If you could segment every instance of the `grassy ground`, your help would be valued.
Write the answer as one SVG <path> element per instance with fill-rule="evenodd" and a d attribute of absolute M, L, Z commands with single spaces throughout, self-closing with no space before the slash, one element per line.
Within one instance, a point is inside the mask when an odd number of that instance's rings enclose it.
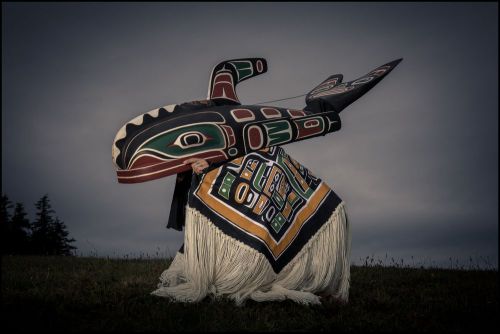
<path fill-rule="evenodd" d="M 231 302 L 206 299 L 198 304 L 186 304 L 172 303 L 167 299 L 149 295 L 155 289 L 160 274 L 170 263 L 166 260 L 138 260 L 62 257 L 22 257 L 8 256 L 2 258 L 1 282 L 2 302 L 2 329 L 14 330 L 113 331 L 281 331 L 476 331 L 498 329 L 498 271 L 476 271 L 433 269 L 419 269 L 373 266 L 352 266 L 350 300 L 345 306 L 331 301 L 320 306 L 306 307 L 288 301 L 262 303 L 248 302 L 242 307 L 236 307 Z"/>

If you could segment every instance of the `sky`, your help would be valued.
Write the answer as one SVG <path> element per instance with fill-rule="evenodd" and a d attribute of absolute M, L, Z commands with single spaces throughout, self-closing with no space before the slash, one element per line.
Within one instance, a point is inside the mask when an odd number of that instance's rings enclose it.
<path fill-rule="evenodd" d="M 132 3 L 24 3 L 2 2 L 2 191 L 14 202 L 24 203 L 32 221 L 35 215 L 34 202 L 47 193 L 55 212 L 66 224 L 80 255 L 94 254 L 114 257 L 147 255 L 164 257 L 174 255 L 183 242 L 183 233 L 166 227 L 175 180 L 174 176 L 138 184 L 118 184 L 111 154 L 113 139 L 122 125 L 138 115 L 161 106 L 206 98 L 211 67 L 228 58 L 266 57 L 269 68 L 267 73 L 238 85 L 237 92 L 244 105 L 305 94 L 329 76 L 340 72 L 348 82 L 393 59 L 405 58 L 381 83 L 341 113 L 342 129 L 332 134 L 282 146 L 286 152 L 321 178 L 346 202 L 352 234 L 352 262 L 361 263 L 367 256 L 388 263 L 394 259 L 410 265 L 438 266 L 473 265 L 498 268 L 498 3 L 452 3 L 328 3 L 243 3 Z M 304 108 L 303 97 L 271 104 L 279 107 Z"/>

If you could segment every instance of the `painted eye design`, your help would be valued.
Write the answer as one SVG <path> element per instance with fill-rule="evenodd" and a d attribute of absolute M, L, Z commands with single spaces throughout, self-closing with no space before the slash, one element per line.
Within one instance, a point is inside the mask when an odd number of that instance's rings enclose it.
<path fill-rule="evenodd" d="M 332 81 L 332 80 L 330 81 L 325 83 L 311 92 L 310 94 L 312 95 L 327 91 L 335 87 L 337 80 Z"/>
<path fill-rule="evenodd" d="M 192 132 L 187 132 L 180 135 L 177 138 L 172 144 L 171 146 L 178 146 L 184 149 L 189 148 L 200 146 L 204 144 L 210 138 L 199 132 L 195 131 L 190 131 Z"/>
<path fill-rule="evenodd" d="M 366 83 L 370 81 L 375 77 L 371 76 L 367 76 L 365 77 L 364 77 L 352 82 L 351 84 L 352 86 Z"/>

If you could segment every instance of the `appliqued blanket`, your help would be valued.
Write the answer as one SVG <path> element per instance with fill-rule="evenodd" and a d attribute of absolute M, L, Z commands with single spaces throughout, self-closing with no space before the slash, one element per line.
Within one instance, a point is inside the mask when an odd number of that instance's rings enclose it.
<path fill-rule="evenodd" d="M 171 266 L 162 274 L 158 288 L 153 294 L 170 297 L 183 301 L 197 301 L 208 295 L 225 295 L 240 303 L 249 298 L 256 300 L 276 300 L 291 299 L 301 303 L 319 303 L 318 294 L 334 296 L 344 301 L 348 299 L 350 238 L 348 223 L 343 202 L 327 184 L 287 154 L 283 148 L 274 146 L 236 158 L 199 176 L 194 175 L 191 184 L 185 209 L 185 240 L 182 251 L 178 252 Z"/>

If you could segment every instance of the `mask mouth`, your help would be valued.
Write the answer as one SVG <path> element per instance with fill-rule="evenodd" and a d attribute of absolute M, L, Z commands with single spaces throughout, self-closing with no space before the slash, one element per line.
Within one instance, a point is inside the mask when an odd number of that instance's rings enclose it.
<path fill-rule="evenodd" d="M 191 164 L 185 164 L 182 162 L 190 157 L 184 157 L 180 159 L 163 160 L 147 154 L 144 154 L 135 159 L 132 167 L 128 169 L 117 170 L 118 183 L 139 183 L 153 180 L 191 170 Z M 226 159 L 225 155 L 215 152 L 209 152 L 205 153 L 199 154 L 195 156 L 213 162 L 218 162 Z"/>

